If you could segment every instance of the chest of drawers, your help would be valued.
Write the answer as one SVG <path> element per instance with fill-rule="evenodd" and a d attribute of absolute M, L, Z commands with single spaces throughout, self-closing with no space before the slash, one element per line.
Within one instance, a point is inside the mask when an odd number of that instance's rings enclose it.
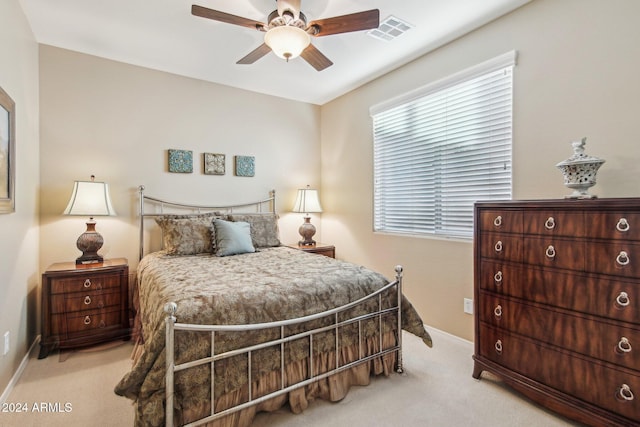
<path fill-rule="evenodd" d="M 126 258 L 106 260 L 101 264 L 79 265 L 72 263 L 57 263 L 49 267 L 42 277 L 42 329 L 39 359 L 45 358 L 53 348 L 72 348 L 90 345 L 114 339 L 126 339 L 130 337 L 128 306 L 128 266 Z"/>
<path fill-rule="evenodd" d="M 483 370 L 497 375 L 506 383 L 546 407 L 588 425 L 599 426 L 640 425 L 640 199 L 623 199 L 530 201 L 526 202 L 477 203 L 475 207 L 474 266 L 475 334 L 474 377 L 479 379 Z"/>

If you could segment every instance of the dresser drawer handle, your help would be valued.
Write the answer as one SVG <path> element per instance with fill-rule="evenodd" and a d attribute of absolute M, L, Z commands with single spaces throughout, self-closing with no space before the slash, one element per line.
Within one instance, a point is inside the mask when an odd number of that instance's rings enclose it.
<path fill-rule="evenodd" d="M 551 259 L 555 258 L 556 254 L 556 253 L 555 249 L 553 245 L 549 245 L 546 250 L 545 253 L 546 256 Z"/>
<path fill-rule="evenodd" d="M 618 344 L 618 349 L 622 352 L 627 353 L 631 352 L 632 348 L 630 344 L 628 339 L 625 337 L 621 337 L 621 338 Z"/>
<path fill-rule="evenodd" d="M 626 218 L 622 217 L 624 218 L 620 218 L 616 225 L 616 229 L 621 232 L 625 232 L 629 230 L 630 228 L 630 226 Z"/>
<path fill-rule="evenodd" d="M 501 305 L 497 305 L 494 310 L 494 314 L 497 319 L 501 318 L 502 314 L 502 309 Z"/>
<path fill-rule="evenodd" d="M 502 216 L 499 215 L 494 219 L 493 223 L 495 227 L 501 227 L 502 223 Z"/>
<path fill-rule="evenodd" d="M 502 252 L 503 248 L 503 244 L 502 241 L 498 241 L 494 246 L 495 252 Z"/>
<path fill-rule="evenodd" d="M 628 295 L 626 292 L 620 292 L 616 299 L 617 304 L 623 307 L 628 306 L 630 302 Z"/>
<path fill-rule="evenodd" d="M 634 400 L 634 395 L 630 388 L 627 384 L 622 384 L 621 388 L 619 390 L 619 395 L 623 400 L 630 401 Z"/>
<path fill-rule="evenodd" d="M 503 349 L 502 342 L 501 340 L 497 340 L 494 346 L 495 349 L 498 354 L 501 354 Z"/>
<path fill-rule="evenodd" d="M 86 279 L 84 282 L 84 287 L 87 288 L 91 287 L 91 281 L 90 279 Z"/>
<path fill-rule="evenodd" d="M 503 279 L 503 275 L 502 271 L 498 271 L 494 276 L 494 280 L 498 286 L 499 285 L 500 285 Z"/>
<path fill-rule="evenodd" d="M 89 325 L 91 323 L 91 319 L 90 316 L 86 315 L 84 319 L 84 323 L 85 325 Z"/>
<path fill-rule="evenodd" d="M 616 258 L 616 261 L 619 265 L 624 266 L 629 264 L 630 260 L 628 255 L 627 252 L 623 251 L 621 251 Z"/>
<path fill-rule="evenodd" d="M 104 321 L 105 320 L 101 320 L 99 324 L 99 328 L 104 328 L 106 325 Z"/>
<path fill-rule="evenodd" d="M 87 295 L 84 300 L 84 304 L 86 305 L 90 305 L 92 301 L 90 297 L 90 296 Z"/>
<path fill-rule="evenodd" d="M 550 230 L 554 229 L 556 225 L 554 217 L 549 217 L 545 222 L 545 228 L 549 230 Z"/>

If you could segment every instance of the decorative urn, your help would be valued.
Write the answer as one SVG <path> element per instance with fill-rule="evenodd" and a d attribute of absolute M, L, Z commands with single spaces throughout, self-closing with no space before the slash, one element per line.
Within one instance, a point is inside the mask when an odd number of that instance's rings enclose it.
<path fill-rule="evenodd" d="M 598 170 L 605 160 L 596 157 L 590 156 L 583 152 L 586 142 L 586 136 L 580 141 L 572 142 L 574 153 L 571 157 L 557 164 L 556 167 L 562 171 L 564 178 L 564 185 L 573 190 L 573 194 L 565 196 L 565 198 L 588 199 L 598 197 L 588 193 L 588 189 L 596 184 L 596 175 Z"/>

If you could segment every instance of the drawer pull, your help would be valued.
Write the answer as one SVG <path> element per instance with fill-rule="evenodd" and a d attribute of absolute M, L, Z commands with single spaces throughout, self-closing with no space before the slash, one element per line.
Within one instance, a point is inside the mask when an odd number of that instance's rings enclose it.
<path fill-rule="evenodd" d="M 627 384 L 622 384 L 621 388 L 620 388 L 618 393 L 619 395 L 623 400 L 630 401 L 634 400 L 634 395 L 630 388 Z"/>
<path fill-rule="evenodd" d="M 90 279 L 86 279 L 84 282 L 84 287 L 87 288 L 91 287 L 91 281 Z"/>
<path fill-rule="evenodd" d="M 623 307 L 628 306 L 630 302 L 628 295 L 626 292 L 620 292 L 616 299 L 617 304 Z"/>
<path fill-rule="evenodd" d="M 498 354 L 501 354 L 503 349 L 502 342 L 501 340 L 497 340 L 494 346 L 495 349 Z"/>
<path fill-rule="evenodd" d="M 554 217 L 549 217 L 545 222 L 545 228 L 549 230 L 553 230 L 554 229 L 556 225 Z"/>
<path fill-rule="evenodd" d="M 499 285 L 500 285 L 503 279 L 503 275 L 502 271 L 498 271 L 494 276 L 494 280 L 498 286 Z"/>
<path fill-rule="evenodd" d="M 629 264 L 630 260 L 628 255 L 627 252 L 623 251 L 621 251 L 616 258 L 616 261 L 619 265 L 624 266 Z"/>
<path fill-rule="evenodd" d="M 90 316 L 86 315 L 84 319 L 84 323 L 85 325 L 89 325 L 91 323 L 91 319 Z"/>
<path fill-rule="evenodd" d="M 546 256 L 551 259 L 555 258 L 556 254 L 556 253 L 555 249 L 553 245 L 549 245 L 546 250 L 545 253 Z"/>
<path fill-rule="evenodd" d="M 494 246 L 495 252 L 502 252 L 503 248 L 503 244 L 502 241 L 498 241 Z"/>
<path fill-rule="evenodd" d="M 101 320 L 99 324 L 99 328 L 104 328 L 106 325 L 104 321 L 105 320 Z"/>
<path fill-rule="evenodd" d="M 622 217 L 624 218 L 620 218 L 616 225 L 616 229 L 621 232 L 627 232 L 630 228 L 630 226 L 626 218 Z"/>
<path fill-rule="evenodd" d="M 501 318 L 502 314 L 502 309 L 501 305 L 497 305 L 494 310 L 494 314 L 497 319 Z"/>
<path fill-rule="evenodd" d="M 632 348 L 630 344 L 628 339 L 625 337 L 621 337 L 621 338 L 618 344 L 618 349 L 622 352 L 627 353 L 631 352 Z"/>
<path fill-rule="evenodd" d="M 498 215 L 494 220 L 493 223 L 495 227 L 500 227 L 502 224 L 502 216 Z"/>
<path fill-rule="evenodd" d="M 91 300 L 90 296 L 87 295 L 84 300 L 84 304 L 86 305 L 90 305 L 92 301 Z"/>

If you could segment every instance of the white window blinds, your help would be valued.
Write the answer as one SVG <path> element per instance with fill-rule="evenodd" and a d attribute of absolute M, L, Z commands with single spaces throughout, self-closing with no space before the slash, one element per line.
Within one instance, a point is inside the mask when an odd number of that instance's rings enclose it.
<path fill-rule="evenodd" d="M 473 234 L 473 204 L 477 200 L 511 199 L 512 91 L 512 71 L 515 64 L 515 52 L 511 52 L 445 79 L 372 108 L 374 147 L 374 231 L 462 238 L 471 238 Z"/>

